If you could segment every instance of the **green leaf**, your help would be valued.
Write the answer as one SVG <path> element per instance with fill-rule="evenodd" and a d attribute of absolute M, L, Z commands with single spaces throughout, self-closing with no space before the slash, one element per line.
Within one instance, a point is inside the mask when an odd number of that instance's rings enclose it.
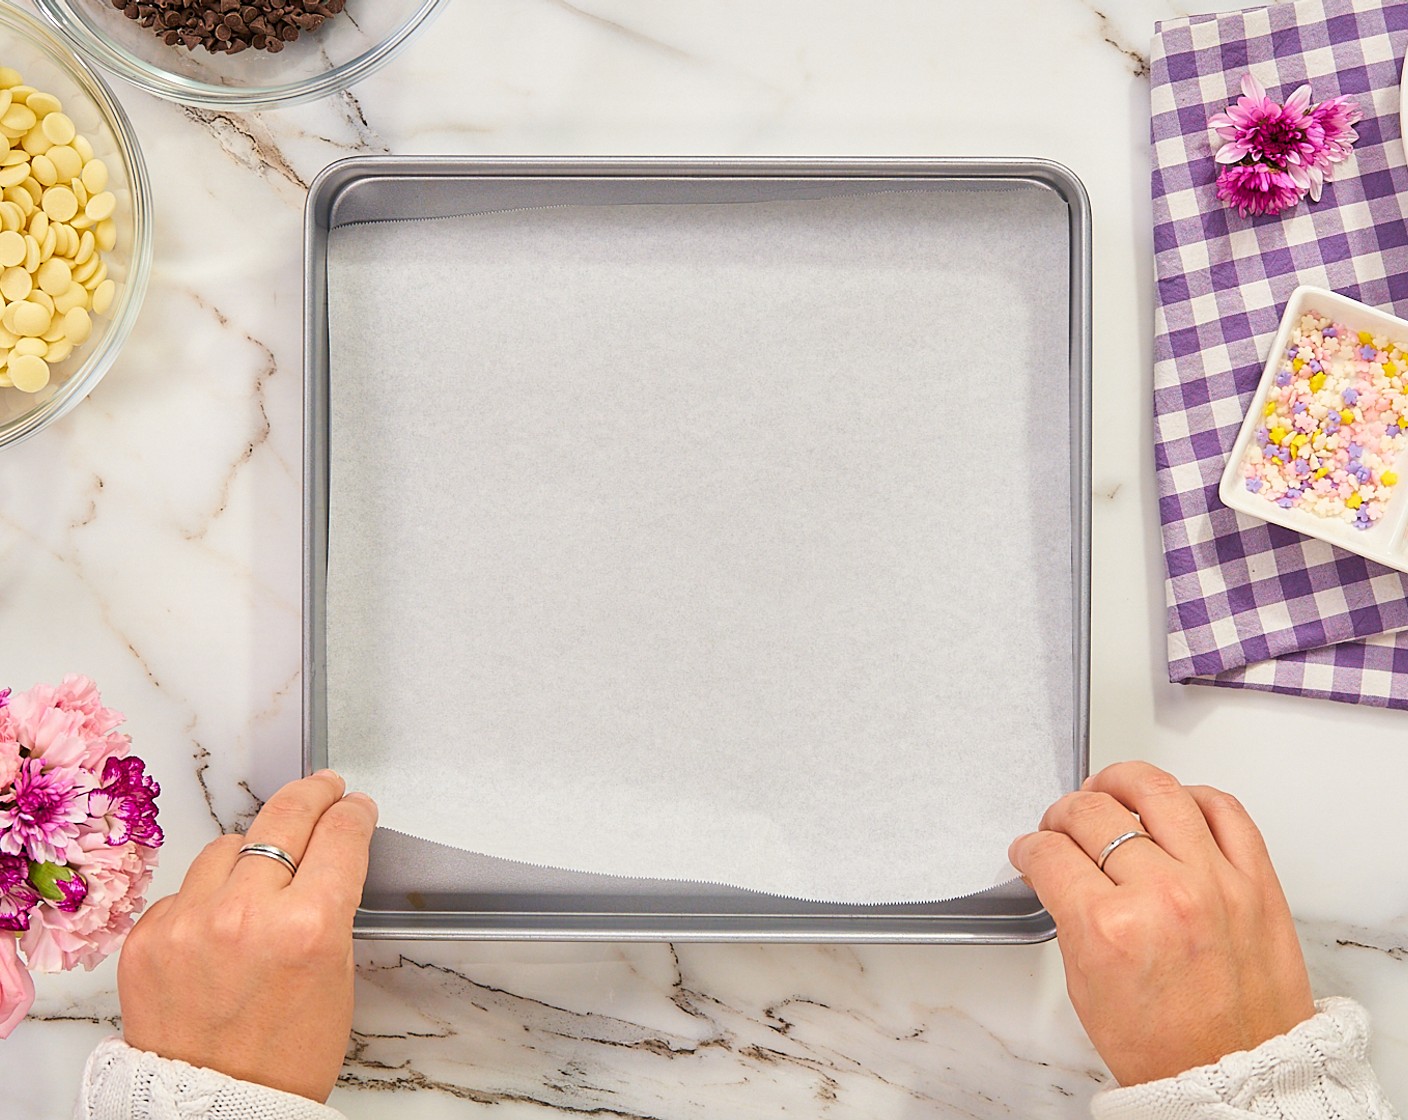
<path fill-rule="evenodd" d="M 56 884 L 61 881 L 66 882 L 80 877 L 77 872 L 68 867 L 50 862 L 32 862 L 30 866 L 29 881 L 44 899 L 53 902 L 63 901 L 64 896 Z"/>

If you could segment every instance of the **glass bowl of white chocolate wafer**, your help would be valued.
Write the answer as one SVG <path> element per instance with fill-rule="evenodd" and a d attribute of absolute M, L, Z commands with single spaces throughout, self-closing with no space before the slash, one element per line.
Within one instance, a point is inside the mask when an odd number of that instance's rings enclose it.
<path fill-rule="evenodd" d="M 43 24 L 0 1 L 0 447 L 29 437 L 76 406 L 111 368 L 137 317 L 147 281 L 152 253 L 151 187 L 129 120 L 105 84 Z"/>

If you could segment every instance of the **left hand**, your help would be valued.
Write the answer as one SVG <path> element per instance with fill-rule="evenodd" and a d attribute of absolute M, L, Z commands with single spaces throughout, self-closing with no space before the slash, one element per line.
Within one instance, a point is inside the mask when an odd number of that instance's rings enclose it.
<path fill-rule="evenodd" d="M 125 1040 L 133 1047 L 323 1102 L 332 1091 L 346 1052 L 353 1007 L 353 920 L 368 867 L 368 850 L 377 816 L 375 804 L 363 793 L 346 794 L 342 779 L 329 770 L 285 785 L 264 805 L 246 836 L 226 835 L 209 844 L 193 863 L 178 894 L 157 902 L 138 923 L 122 949 L 118 979 Z M 271 844 L 286 851 L 298 866 L 295 874 L 268 858 L 238 855 L 245 841 Z"/>
<path fill-rule="evenodd" d="M 1122 1086 L 1171 1076 L 1255 1047 L 1316 1014 L 1291 914 L 1259 831 L 1236 798 L 1208 786 L 1183 786 L 1170 774 L 1140 761 L 1107 767 L 1048 809 L 1038 831 L 1015 839 L 1008 854 L 1056 921 L 1070 999 L 1090 1038 Z M 1111 840 L 1136 829 L 1146 833 L 1113 849 L 1101 871 L 1096 862 Z"/>

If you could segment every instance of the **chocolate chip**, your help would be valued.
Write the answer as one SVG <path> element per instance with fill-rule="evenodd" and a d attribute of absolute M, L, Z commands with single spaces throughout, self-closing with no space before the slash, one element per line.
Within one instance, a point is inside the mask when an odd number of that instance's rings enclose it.
<path fill-rule="evenodd" d="M 169 45 L 183 45 L 189 50 L 199 46 L 212 53 L 236 53 L 251 48 L 277 54 L 304 33 L 316 31 L 325 21 L 345 10 L 345 0 L 110 0 L 111 5 L 129 18 L 148 28 Z"/>

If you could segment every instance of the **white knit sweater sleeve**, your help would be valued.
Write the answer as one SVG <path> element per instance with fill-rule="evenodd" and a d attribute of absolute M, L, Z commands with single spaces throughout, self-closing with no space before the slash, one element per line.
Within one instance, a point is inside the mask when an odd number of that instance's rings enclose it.
<path fill-rule="evenodd" d="M 81 1093 L 74 1112 L 75 1120 L 346 1120 L 340 1112 L 311 1100 L 135 1049 L 114 1036 L 101 1042 L 87 1061 Z"/>
<path fill-rule="evenodd" d="M 1277 1120 L 1397 1120 L 1397 1115 L 1385 1096 L 1367 1059 L 1369 1031 L 1367 1013 L 1351 999 L 1333 998 L 1317 1002 L 1318 1013 L 1285 1034 L 1272 1039 L 1253 1050 L 1231 1054 L 1216 1063 L 1161 1080 L 1098 1092 L 1090 1107 L 1095 1120 L 1236 1120 L 1265 1117 Z"/>

